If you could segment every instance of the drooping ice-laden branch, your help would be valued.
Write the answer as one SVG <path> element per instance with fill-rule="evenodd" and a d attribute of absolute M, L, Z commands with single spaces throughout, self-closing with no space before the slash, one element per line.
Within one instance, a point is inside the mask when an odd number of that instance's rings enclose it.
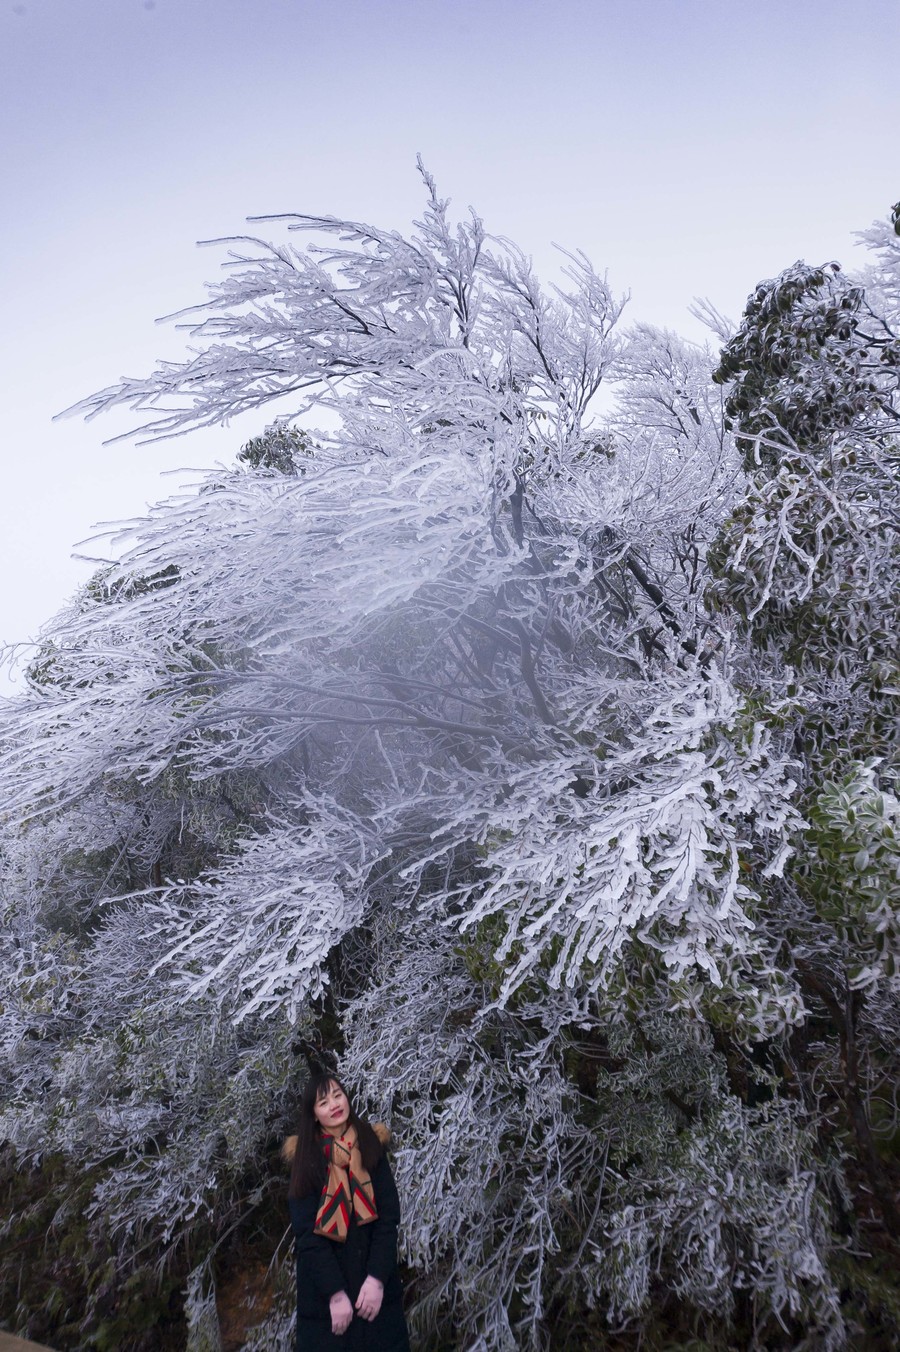
<path fill-rule="evenodd" d="M 526 405 L 544 402 L 578 421 L 601 380 L 614 347 L 612 331 L 622 307 L 583 257 L 573 258 L 569 276 L 575 290 L 547 299 L 520 251 L 499 241 L 488 251 L 482 224 L 474 215 L 454 231 L 427 175 L 431 198 L 418 234 L 409 237 L 333 217 L 293 215 L 264 218 L 335 241 L 301 250 L 251 237 L 209 242 L 230 245 L 227 279 L 211 286 L 208 301 L 175 315 L 203 347 L 187 362 L 164 362 L 147 379 L 123 379 L 70 409 L 90 417 L 120 404 L 151 416 L 139 429 L 153 437 L 180 434 L 193 427 L 215 424 L 284 396 L 295 398 L 293 413 L 331 398 L 336 387 L 390 402 L 401 392 L 409 408 L 430 361 L 465 367 L 465 384 L 508 423 L 522 422 Z"/>
<path fill-rule="evenodd" d="M 377 853 L 362 836 L 362 824 L 320 802 L 285 805 L 291 816 L 267 822 L 265 832 L 237 843 L 233 857 L 216 869 L 214 877 L 197 879 L 191 884 L 170 883 L 159 897 L 140 906 L 132 924 L 146 931 L 160 954 L 149 974 L 164 971 L 168 980 L 191 1001 L 203 996 L 214 1002 L 225 999 L 237 1023 L 254 1014 L 286 1013 L 292 1024 L 327 981 L 326 960 L 330 952 L 363 917 L 367 871 L 377 866 Z"/>

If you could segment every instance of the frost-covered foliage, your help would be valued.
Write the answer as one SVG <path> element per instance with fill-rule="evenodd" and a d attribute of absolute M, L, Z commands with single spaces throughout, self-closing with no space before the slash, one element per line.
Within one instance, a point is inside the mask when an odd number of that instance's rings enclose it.
<path fill-rule="evenodd" d="M 193 1271 L 188 1278 L 185 1311 L 187 1330 L 187 1352 L 221 1352 L 222 1342 L 217 1314 L 214 1287 L 207 1272 L 201 1267 Z"/>
<path fill-rule="evenodd" d="M 899 962 L 895 840 L 900 682 L 897 642 L 897 606 L 900 593 L 900 251 L 895 208 L 894 229 L 878 224 L 862 237 L 877 255 L 875 265 L 849 281 L 835 264 L 816 269 L 797 263 L 774 281 L 762 282 L 750 299 L 740 328 L 727 343 L 714 380 L 730 384 L 726 409 L 751 478 L 708 554 L 713 577 L 706 600 L 736 620 L 739 633 L 748 640 L 747 671 L 760 699 L 792 738 L 808 831 L 794 866 L 780 889 L 793 961 L 813 1013 L 829 1017 L 839 1045 L 839 1064 L 829 1051 L 815 1069 L 817 1093 L 827 1084 L 843 1101 L 844 1123 L 893 1241 L 900 1239 L 896 1165 L 877 1144 L 876 1132 L 894 1138 L 898 1124 L 892 1085 L 896 1079 L 897 973 Z"/>
<path fill-rule="evenodd" d="M 848 1195 L 841 1168 L 848 1124 L 869 1178 L 891 1181 L 873 1138 L 876 1095 L 891 1072 L 897 901 L 888 887 L 896 801 L 883 785 L 894 743 L 875 706 L 839 692 L 874 670 L 890 691 L 886 593 L 897 557 L 881 495 L 897 470 L 887 361 L 847 424 L 787 422 L 791 370 L 769 359 L 791 305 L 797 312 L 796 385 L 809 391 L 815 316 L 839 285 L 825 272 L 756 297 L 714 383 L 714 354 L 642 325 L 622 332 L 619 303 L 582 254 L 566 256 L 561 287 L 546 292 L 514 245 L 487 237 L 477 216 L 455 227 L 426 174 L 427 212 L 410 237 L 325 217 L 285 217 L 312 245 L 232 240 L 228 276 L 190 316 L 196 355 L 86 400 L 88 415 L 122 403 L 147 414 L 150 435 L 178 434 L 290 396 L 290 409 L 225 469 L 118 532 L 115 558 L 49 631 L 23 696 L 3 711 L 2 1128 L 21 1159 L 62 1158 L 91 1180 L 86 1213 L 93 1234 L 115 1244 L 122 1273 L 156 1262 L 183 1270 L 189 1346 L 214 1346 L 212 1286 L 237 1231 L 264 1223 L 279 1254 L 281 1177 L 269 1164 L 303 1081 L 299 1036 L 324 1039 L 368 1108 L 393 1124 L 415 1324 L 422 1346 L 483 1351 L 582 1348 L 691 1327 L 716 1345 L 843 1347 L 853 1328 L 841 1313 L 834 1268 Z M 849 320 L 825 318 L 823 370 L 862 380 L 873 347 L 860 285 Z M 877 731 L 881 768 L 845 766 L 846 788 L 818 779 L 831 706 L 845 708 L 855 756 Z M 282 1299 L 248 1346 L 289 1346 L 291 1313 Z M 810 1047 L 807 1018 L 824 1005 L 832 1040 Z M 861 890 L 843 910 L 840 882 L 850 849 Z M 601 417 L 594 396 L 612 380 L 616 406 Z M 842 657 L 843 605 L 859 618 Z M 876 538 L 878 555 L 860 562 L 859 541 Z M 319 408 L 328 428 L 296 431 Z M 835 579 L 854 556 L 849 596 Z M 887 261 L 872 294 L 891 295 Z M 839 1083 L 851 1047 L 854 1085 Z"/>
<path fill-rule="evenodd" d="M 813 722 L 819 721 L 826 740 L 846 739 L 858 760 L 885 753 L 895 759 L 900 681 L 896 627 L 900 557 L 900 441 L 897 434 L 900 417 L 900 312 L 894 299 L 881 313 L 873 310 L 862 284 L 852 285 L 835 266 L 816 269 L 797 264 L 775 281 L 762 283 L 748 303 L 743 325 L 726 346 L 715 380 L 732 382 L 726 405 L 752 476 L 749 490 L 737 503 L 711 554 L 716 580 L 711 599 L 738 613 L 758 647 L 776 650 L 779 660 L 799 669 Z M 876 273 L 882 300 L 896 292 L 900 252 L 873 231 L 884 264 Z"/>
<path fill-rule="evenodd" d="M 895 994 L 900 988 L 900 802 L 893 793 L 879 789 L 874 768 L 855 764 L 843 782 L 827 784 L 816 800 L 812 816 L 814 852 L 811 856 L 809 884 L 822 914 L 836 926 L 845 949 L 850 986 L 858 990 L 884 980 Z"/>
<path fill-rule="evenodd" d="M 791 1322 L 804 1333 L 799 1345 L 826 1349 L 844 1345 L 846 1333 L 840 1307 L 840 1293 L 822 1258 L 829 1250 L 829 1213 L 822 1203 L 812 1141 L 802 1139 L 787 1105 L 748 1112 L 733 1098 L 727 1098 L 702 1123 L 686 1128 L 657 1161 L 646 1147 L 640 1174 L 619 1186 L 610 1207 L 602 1240 L 589 1246 L 600 1294 L 610 1293 L 612 1317 L 644 1311 L 662 1274 L 666 1285 L 696 1308 L 731 1322 L 739 1304 L 749 1307 L 753 1330 L 758 1334 L 774 1315 L 784 1328 Z"/>

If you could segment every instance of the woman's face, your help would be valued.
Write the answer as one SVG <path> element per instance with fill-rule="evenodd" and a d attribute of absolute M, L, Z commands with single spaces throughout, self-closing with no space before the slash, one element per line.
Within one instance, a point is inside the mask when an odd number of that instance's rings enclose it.
<path fill-rule="evenodd" d="M 349 1101 L 344 1091 L 336 1081 L 330 1081 L 325 1087 L 323 1093 L 318 1097 L 314 1106 L 314 1114 L 321 1129 L 331 1135 L 339 1135 L 347 1125 L 350 1112 Z"/>

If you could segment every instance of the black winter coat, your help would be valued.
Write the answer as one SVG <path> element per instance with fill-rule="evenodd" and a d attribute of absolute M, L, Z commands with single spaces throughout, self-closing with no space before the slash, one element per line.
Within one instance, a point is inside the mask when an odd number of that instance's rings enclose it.
<path fill-rule="evenodd" d="M 359 1226 L 352 1214 L 345 1243 L 341 1243 L 313 1233 L 321 1194 L 288 1200 L 296 1244 L 297 1291 L 297 1352 L 411 1352 L 402 1303 L 402 1292 L 397 1270 L 397 1235 L 400 1216 L 399 1198 L 387 1158 L 383 1156 L 371 1177 L 378 1216 L 375 1221 Z M 370 1275 L 382 1281 L 384 1289 L 382 1306 L 374 1322 L 365 1321 L 355 1314 L 346 1333 L 338 1337 L 331 1333 L 330 1297 L 344 1289 L 354 1306 L 364 1279 Z"/>

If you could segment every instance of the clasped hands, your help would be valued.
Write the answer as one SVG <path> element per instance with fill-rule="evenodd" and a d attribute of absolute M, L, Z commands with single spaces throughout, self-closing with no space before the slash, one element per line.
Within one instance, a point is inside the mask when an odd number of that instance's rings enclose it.
<path fill-rule="evenodd" d="M 361 1318 L 370 1322 L 376 1318 L 380 1310 L 383 1296 L 383 1283 L 375 1277 L 368 1276 L 363 1283 L 356 1302 L 355 1311 Z M 331 1297 L 330 1308 L 333 1335 L 339 1335 L 345 1333 L 353 1318 L 354 1308 L 346 1292 L 342 1291 Z"/>

